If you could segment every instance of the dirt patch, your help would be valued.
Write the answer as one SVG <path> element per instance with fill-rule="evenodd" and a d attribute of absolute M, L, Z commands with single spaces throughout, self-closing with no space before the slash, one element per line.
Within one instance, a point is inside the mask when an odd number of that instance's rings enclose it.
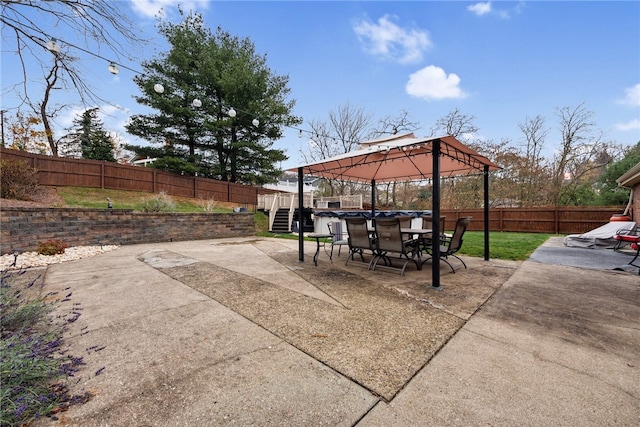
<path fill-rule="evenodd" d="M 42 208 L 65 207 L 65 200 L 58 194 L 56 188 L 39 186 L 29 197 L 29 200 L 19 200 L 2 198 L 0 201 L 1 206 L 7 208 Z"/>

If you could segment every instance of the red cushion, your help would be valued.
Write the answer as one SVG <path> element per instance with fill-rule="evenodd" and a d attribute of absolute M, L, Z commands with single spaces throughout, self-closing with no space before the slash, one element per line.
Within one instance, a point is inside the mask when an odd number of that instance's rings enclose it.
<path fill-rule="evenodd" d="M 640 236 L 628 235 L 616 235 L 615 238 L 616 240 L 634 243 L 640 243 Z"/>

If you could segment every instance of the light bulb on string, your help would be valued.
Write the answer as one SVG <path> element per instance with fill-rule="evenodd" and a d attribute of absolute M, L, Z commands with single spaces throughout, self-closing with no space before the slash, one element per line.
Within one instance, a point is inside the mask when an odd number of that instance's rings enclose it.
<path fill-rule="evenodd" d="M 196 98 L 194 100 L 193 98 L 192 105 L 193 107 L 198 108 L 202 106 L 202 101 L 200 99 Z"/>
<path fill-rule="evenodd" d="M 111 62 L 108 67 L 108 71 L 112 74 L 117 75 L 119 72 L 119 68 L 118 68 L 116 63 L 115 62 Z"/>
<path fill-rule="evenodd" d="M 252 123 L 254 127 L 258 127 L 260 123 L 258 119 L 254 118 L 252 121 Z"/>
<path fill-rule="evenodd" d="M 154 85 L 153 88 L 156 93 L 160 94 L 164 93 L 164 88 L 162 84 L 157 83 L 157 84 Z"/>
<path fill-rule="evenodd" d="M 233 118 L 236 117 L 237 113 L 236 112 L 233 108 L 230 108 L 227 113 L 229 117 Z"/>
<path fill-rule="evenodd" d="M 45 47 L 51 52 L 55 54 L 60 53 L 61 50 L 60 46 L 55 38 L 51 38 L 48 42 L 47 40 Z"/>

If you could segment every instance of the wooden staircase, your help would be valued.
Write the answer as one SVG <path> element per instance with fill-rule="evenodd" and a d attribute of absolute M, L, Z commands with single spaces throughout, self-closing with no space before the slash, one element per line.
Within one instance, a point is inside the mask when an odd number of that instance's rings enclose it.
<path fill-rule="evenodd" d="M 276 211 L 276 212 L 272 227 L 270 231 L 273 233 L 291 233 L 291 225 L 289 222 L 289 209 L 281 208 Z"/>

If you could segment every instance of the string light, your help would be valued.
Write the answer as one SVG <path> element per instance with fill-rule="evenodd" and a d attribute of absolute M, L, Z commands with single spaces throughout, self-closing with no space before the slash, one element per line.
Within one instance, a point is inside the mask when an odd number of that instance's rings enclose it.
<path fill-rule="evenodd" d="M 145 74 L 138 70 L 116 62 L 90 51 L 68 42 L 61 40 L 61 43 L 90 55 L 99 59 L 109 62 L 108 71 L 115 75 L 119 74 L 119 68 L 124 68 L 136 74 L 141 75 Z M 298 131 L 298 137 L 302 138 L 304 133 L 314 136 L 319 139 L 326 138 L 335 141 L 341 141 L 341 139 L 328 135 L 321 135 L 309 130 L 302 129 L 292 126 L 285 125 L 285 127 Z M 59 54 L 62 50 L 57 38 L 51 37 L 49 41 L 40 40 L 46 49 L 55 54 Z M 159 94 L 163 94 L 166 88 L 161 84 L 158 83 L 153 86 L 153 90 Z M 232 107 L 227 112 L 228 116 L 232 118 L 236 117 L 237 111 Z M 194 99 L 191 105 L 197 108 L 201 107 L 202 103 L 199 99 Z M 257 127 L 261 122 L 255 117 L 251 123 Z M 244 113 L 249 114 L 243 111 Z"/>
<path fill-rule="evenodd" d="M 46 42 L 45 47 L 51 52 L 55 54 L 59 54 L 61 50 L 60 46 L 55 38 L 51 38 L 50 40 Z"/>
<path fill-rule="evenodd" d="M 119 74 L 119 69 L 116 63 L 111 61 L 108 67 L 108 71 L 112 74 L 116 75 Z"/>
<path fill-rule="evenodd" d="M 51 37 L 45 34 L 46 36 L 51 38 L 45 42 L 44 40 L 37 38 L 44 46 L 48 50 L 53 53 L 57 55 L 61 52 L 61 48 L 60 43 L 66 45 L 83 52 L 96 58 L 109 62 L 108 70 L 113 74 L 119 74 L 119 67 L 124 68 L 133 72 L 137 74 L 144 74 L 139 71 L 122 64 L 116 62 L 108 59 L 100 55 L 88 50 L 63 40 L 59 40 L 54 37 Z"/>

